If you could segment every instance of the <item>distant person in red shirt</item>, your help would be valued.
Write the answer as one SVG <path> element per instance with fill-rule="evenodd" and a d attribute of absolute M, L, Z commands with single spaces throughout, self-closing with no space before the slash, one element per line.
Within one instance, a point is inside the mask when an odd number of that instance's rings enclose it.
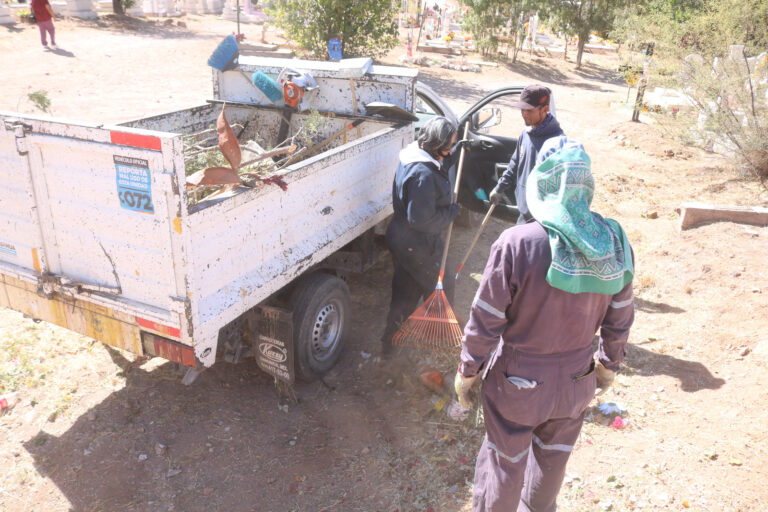
<path fill-rule="evenodd" d="M 41 41 L 44 49 L 48 49 L 46 33 L 50 35 L 51 43 L 50 49 L 57 49 L 55 42 L 55 30 L 53 22 L 55 18 L 55 14 L 48 1 L 49 0 L 32 0 L 31 7 L 36 19 L 40 31 Z"/>

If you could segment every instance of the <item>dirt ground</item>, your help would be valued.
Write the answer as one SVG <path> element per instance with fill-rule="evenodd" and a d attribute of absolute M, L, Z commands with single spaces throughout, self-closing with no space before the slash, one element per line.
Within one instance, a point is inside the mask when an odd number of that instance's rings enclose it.
<path fill-rule="evenodd" d="M 250 361 L 239 365 L 217 364 L 189 387 L 181 386 L 175 365 L 155 359 L 146 362 L 55 326 L 26 319 L 11 310 L 0 310 L 0 392 L 18 390 L 21 402 L 0 420 L 0 511 L 398 511 L 469 512 L 473 463 L 483 434 L 474 417 L 456 422 L 432 405 L 437 396 L 419 383 L 419 369 L 429 364 L 452 377 L 456 356 L 407 352 L 410 361 L 394 372 L 376 357 L 389 295 L 390 263 L 386 257 L 367 274 L 350 278 L 355 320 L 345 353 L 324 381 L 296 385 L 291 394 L 281 390 Z M 613 389 L 600 399 L 622 403 L 627 426 L 612 429 L 615 415 L 601 415 L 595 400 L 571 460 L 559 504 L 562 511 L 768 511 L 768 442 L 768 332 L 768 228 L 720 222 L 679 233 L 677 207 L 688 201 L 768 206 L 768 194 L 739 176 L 722 157 L 683 147 L 668 139 L 650 116 L 631 124 L 624 84 L 613 75 L 619 58 L 587 54 L 581 71 L 559 58 L 524 54 L 517 63 L 484 68 L 478 73 L 420 67 L 420 77 L 460 111 L 500 85 L 537 82 L 553 87 L 560 121 L 567 133 L 583 142 L 591 157 L 597 186 L 594 210 L 623 223 L 636 254 L 636 318 L 625 363 Z M 234 24 L 208 16 L 184 16 L 186 27 L 103 17 L 93 21 L 60 20 L 56 24 L 59 52 L 42 51 L 35 26 L 0 27 L 0 110 L 39 112 L 25 97 L 32 91 L 46 90 L 54 117 L 97 123 L 122 121 L 203 103 L 211 94 L 211 73 L 205 62 L 222 37 L 234 31 Z M 490 244 L 507 225 L 492 220 L 459 283 L 455 308 L 465 318 Z M 460 254 L 472 238 L 471 228 L 457 228 L 455 251 Z M 249 40 L 259 40 L 260 26 L 243 26 Z M 404 51 L 402 46 L 382 61 L 393 65 Z"/>

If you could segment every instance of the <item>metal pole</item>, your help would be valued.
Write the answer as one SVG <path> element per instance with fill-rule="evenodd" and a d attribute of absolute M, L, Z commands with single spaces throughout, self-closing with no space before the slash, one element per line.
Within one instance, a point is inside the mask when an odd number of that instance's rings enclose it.
<path fill-rule="evenodd" d="M 241 32 L 240 31 L 240 0 L 237 0 L 236 5 L 236 10 L 237 30 L 237 36 L 239 36 Z"/>

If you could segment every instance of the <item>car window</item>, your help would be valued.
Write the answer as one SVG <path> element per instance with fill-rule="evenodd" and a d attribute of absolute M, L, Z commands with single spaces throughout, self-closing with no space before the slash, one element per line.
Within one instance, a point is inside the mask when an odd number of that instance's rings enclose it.
<path fill-rule="evenodd" d="M 443 115 L 443 113 L 440 108 L 427 98 L 417 93 L 414 108 L 414 113 L 418 118 L 416 124 L 417 134 L 423 124 L 436 116 Z"/>

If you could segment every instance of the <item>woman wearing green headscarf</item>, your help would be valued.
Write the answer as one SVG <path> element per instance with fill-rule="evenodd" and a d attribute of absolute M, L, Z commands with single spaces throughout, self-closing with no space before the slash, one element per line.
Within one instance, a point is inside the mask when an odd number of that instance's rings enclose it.
<path fill-rule="evenodd" d="M 474 481 L 473 511 L 509 511 L 550 512 L 556 510 L 556 500 L 570 455 L 581 428 L 586 410 L 597 389 L 606 390 L 624 357 L 626 342 L 634 317 L 632 281 L 634 271 L 632 251 L 621 225 L 589 210 L 594 190 L 589 158 L 581 144 L 564 136 L 546 142 L 539 154 L 539 162 L 528 178 L 526 197 L 533 221 L 505 230 L 494 244 L 465 329 L 456 387 L 461 403 L 471 402 L 469 392 L 483 374 L 482 401 L 487 434 L 477 458 Z M 598 351 L 593 355 L 592 340 L 599 329 Z"/>

